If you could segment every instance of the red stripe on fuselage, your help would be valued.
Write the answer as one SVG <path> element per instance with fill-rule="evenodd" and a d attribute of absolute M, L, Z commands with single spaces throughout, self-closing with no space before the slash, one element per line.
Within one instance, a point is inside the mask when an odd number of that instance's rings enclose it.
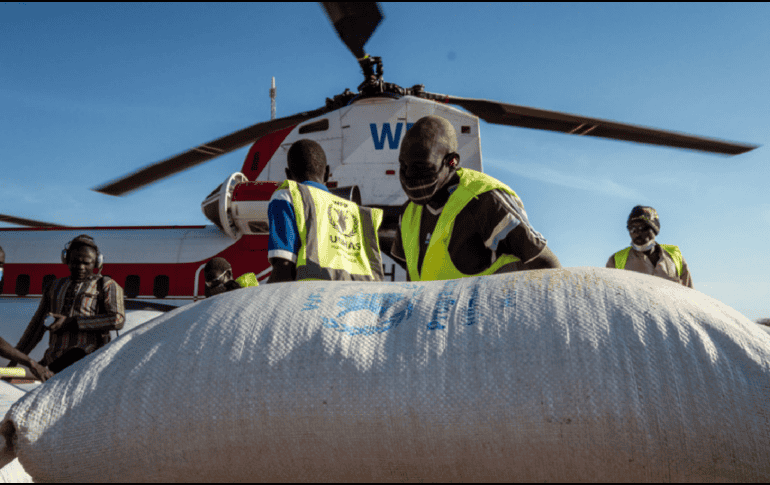
<path fill-rule="evenodd" d="M 160 276 L 169 276 L 169 285 L 167 298 L 180 297 L 192 297 L 195 293 L 195 274 L 200 266 L 215 256 L 223 257 L 230 263 L 235 277 L 250 272 L 257 274 L 270 267 L 267 256 L 268 237 L 264 234 L 255 236 L 245 236 L 224 250 L 201 261 L 182 263 L 148 263 L 134 264 L 105 262 L 102 273 L 112 278 L 125 289 L 126 280 L 129 275 L 139 276 L 140 285 L 138 295 L 153 295 L 155 277 Z M 69 270 L 65 264 L 14 264 L 9 262 L 4 265 L 4 278 L 0 292 L 5 296 L 16 296 L 17 278 L 21 275 L 29 275 L 29 287 L 27 295 L 41 295 L 43 288 L 43 280 L 46 275 L 54 275 L 56 279 L 69 276 Z M 201 297 L 205 294 L 202 270 L 198 277 L 197 296 Z"/>
<path fill-rule="evenodd" d="M 241 171 L 250 181 L 254 181 L 264 169 L 279 147 L 288 135 L 297 125 L 296 125 L 271 133 L 260 138 L 253 144 L 246 157 Z"/>
<path fill-rule="evenodd" d="M 166 229 L 201 229 L 208 226 L 202 225 L 192 225 L 190 226 L 62 226 L 40 227 L 0 228 L 0 232 L 5 231 L 66 231 L 89 230 L 129 230 Z"/>

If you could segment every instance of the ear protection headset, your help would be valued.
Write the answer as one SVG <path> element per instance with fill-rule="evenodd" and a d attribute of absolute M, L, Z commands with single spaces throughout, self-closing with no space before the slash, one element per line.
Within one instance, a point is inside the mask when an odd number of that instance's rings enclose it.
<path fill-rule="evenodd" d="M 443 162 L 445 165 L 449 167 L 454 169 L 455 168 L 459 165 L 460 156 L 458 153 L 454 152 L 450 152 L 444 157 Z"/>
<path fill-rule="evenodd" d="M 70 249 L 73 245 L 78 246 L 87 246 L 95 250 L 97 256 L 95 267 L 100 272 L 103 264 L 103 256 L 99 250 L 93 238 L 84 234 L 76 237 L 67 243 L 61 253 L 61 260 L 63 264 L 69 265 Z"/>

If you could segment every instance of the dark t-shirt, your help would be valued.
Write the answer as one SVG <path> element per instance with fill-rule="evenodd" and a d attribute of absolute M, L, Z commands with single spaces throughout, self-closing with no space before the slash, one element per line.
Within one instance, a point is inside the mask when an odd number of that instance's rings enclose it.
<path fill-rule="evenodd" d="M 530 225 L 521 200 L 499 189 L 495 189 L 484 193 L 473 199 L 460 211 L 454 223 L 448 249 L 451 260 L 457 269 L 464 274 L 476 274 L 490 267 L 500 254 L 509 254 L 517 257 L 526 263 L 536 258 L 547 245 L 547 240 Z M 429 206 L 423 206 L 420 223 L 420 248 L 418 266 L 421 269 L 429 241 L 441 214 L 441 209 L 437 212 Z M 390 252 L 392 258 L 406 269 L 406 259 L 401 236 L 401 220 Z M 402 207 L 402 215 L 408 203 Z M 453 192 L 456 187 L 448 189 Z"/>

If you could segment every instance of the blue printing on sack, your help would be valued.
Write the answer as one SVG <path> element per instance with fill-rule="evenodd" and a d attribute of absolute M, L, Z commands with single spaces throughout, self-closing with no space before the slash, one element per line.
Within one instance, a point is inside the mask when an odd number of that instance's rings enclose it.
<path fill-rule="evenodd" d="M 439 330 L 447 328 L 439 322 L 448 319 L 451 308 L 455 306 L 456 301 L 452 296 L 452 292 L 459 283 L 459 280 L 449 280 L 444 285 L 441 292 L 439 293 L 437 302 L 436 302 L 431 320 L 428 324 L 427 328 L 430 330 Z"/>
<path fill-rule="evenodd" d="M 350 296 L 342 296 L 336 305 L 343 309 L 335 318 L 322 317 L 322 327 L 353 335 L 371 335 L 385 332 L 396 327 L 403 321 L 410 317 L 414 307 L 413 296 L 423 290 L 420 288 L 409 296 L 399 293 L 384 293 L 362 294 Z M 359 327 L 348 325 L 337 320 L 349 313 L 364 310 L 378 315 L 378 324 Z M 407 301 L 406 307 L 383 321 L 385 314 L 398 303 L 403 301 Z"/>

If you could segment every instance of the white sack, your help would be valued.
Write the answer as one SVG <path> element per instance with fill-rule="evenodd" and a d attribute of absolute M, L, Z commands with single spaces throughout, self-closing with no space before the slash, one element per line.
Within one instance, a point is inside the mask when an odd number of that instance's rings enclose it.
<path fill-rule="evenodd" d="M 8 464 L 0 469 L 0 483 L 32 483 L 33 481 L 31 476 L 27 474 L 17 459 L 14 459 Z"/>
<path fill-rule="evenodd" d="M 408 480 L 633 481 L 770 480 L 770 336 L 733 309 L 701 293 L 657 278 L 614 269 L 581 268 L 537 271 L 430 283 L 313 283 L 264 285 L 231 292 L 173 311 L 128 333 L 20 399 L 5 417 L 16 426 L 15 451 L 25 470 L 38 481 L 221 481 L 316 480 L 399 481 Z"/>

